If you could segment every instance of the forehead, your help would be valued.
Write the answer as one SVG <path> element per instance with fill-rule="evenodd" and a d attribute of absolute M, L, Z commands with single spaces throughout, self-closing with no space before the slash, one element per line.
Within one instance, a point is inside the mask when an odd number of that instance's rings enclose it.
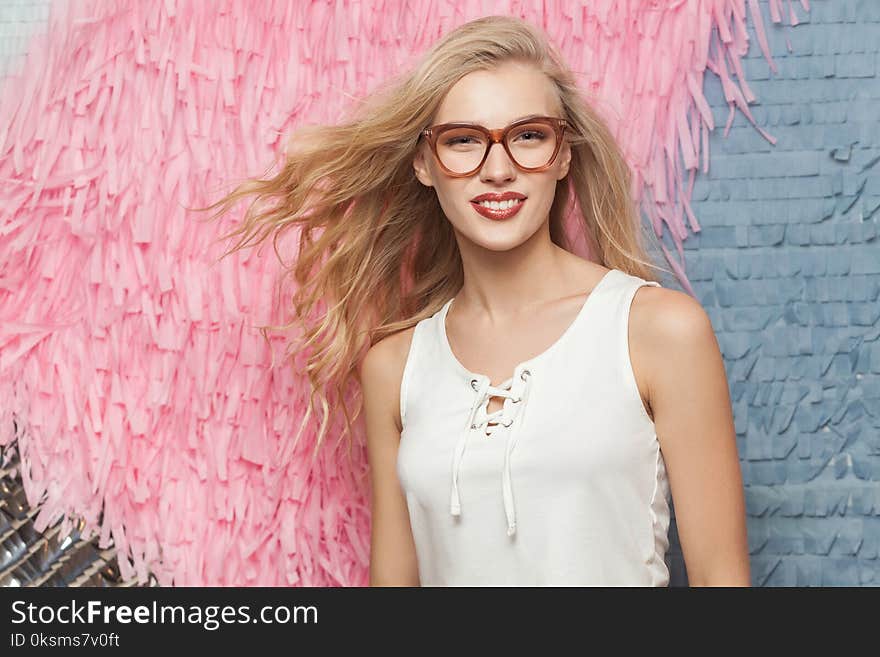
<path fill-rule="evenodd" d="M 434 123 L 465 122 L 478 123 L 488 127 L 502 126 L 524 117 L 533 115 L 558 116 L 558 104 L 551 81 L 533 65 L 515 63 L 506 63 L 496 68 L 469 73 L 456 82 L 443 99 L 435 115 Z"/>

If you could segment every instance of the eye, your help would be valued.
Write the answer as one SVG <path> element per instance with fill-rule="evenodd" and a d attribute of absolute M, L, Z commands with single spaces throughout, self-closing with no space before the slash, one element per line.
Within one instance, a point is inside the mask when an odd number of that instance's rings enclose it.
<path fill-rule="evenodd" d="M 516 138 L 525 141 L 540 141 L 546 139 L 546 135 L 542 131 L 536 130 L 528 130 L 519 134 Z"/>
<path fill-rule="evenodd" d="M 445 145 L 449 146 L 451 145 L 462 144 L 475 141 L 472 137 L 466 136 L 459 136 L 457 137 L 452 137 L 446 140 L 445 141 Z"/>

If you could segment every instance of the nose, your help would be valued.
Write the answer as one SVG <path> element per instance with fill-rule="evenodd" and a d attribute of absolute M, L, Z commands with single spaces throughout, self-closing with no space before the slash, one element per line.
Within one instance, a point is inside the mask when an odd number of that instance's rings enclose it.
<path fill-rule="evenodd" d="M 509 180 L 515 178 L 516 172 L 516 166 L 511 160 L 501 143 L 495 143 L 490 146 L 488 155 L 480 171 L 481 180 Z"/>

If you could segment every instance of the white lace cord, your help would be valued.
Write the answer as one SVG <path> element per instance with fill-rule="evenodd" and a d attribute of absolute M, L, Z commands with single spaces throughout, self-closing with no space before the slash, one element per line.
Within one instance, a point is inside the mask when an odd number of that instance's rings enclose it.
<path fill-rule="evenodd" d="M 522 394 L 519 400 L 522 404 L 516 419 L 516 427 L 508 434 L 502 478 L 502 490 L 504 502 L 504 507 L 508 525 L 507 535 L 512 536 L 516 531 L 516 515 L 512 487 L 510 461 L 511 454 L 516 442 L 516 435 L 522 424 L 525 407 L 527 403 L 531 380 L 531 372 L 524 370 L 526 376 Z"/>
<path fill-rule="evenodd" d="M 490 436 L 505 427 L 509 427 L 512 421 L 502 421 L 507 419 L 507 410 L 508 406 L 505 402 L 501 409 L 488 414 L 476 425 L 471 428 L 486 427 L 486 433 Z M 519 403 L 521 395 L 512 390 L 513 377 L 503 383 L 500 387 L 487 386 L 485 394 L 489 397 L 503 397 L 512 400 Z M 482 408 L 486 398 L 482 397 L 478 406 L 478 410 Z"/>
<path fill-rule="evenodd" d="M 462 460 L 466 445 L 474 420 L 476 413 L 482 402 L 483 396 L 489 386 L 489 381 L 483 381 L 477 389 L 476 387 L 477 394 L 468 417 L 466 424 L 455 449 L 452 470 L 452 486 L 450 504 L 450 512 L 452 516 L 460 516 L 461 510 L 460 497 L 458 485 L 458 479 L 460 464 Z"/>
<path fill-rule="evenodd" d="M 519 401 L 518 395 L 511 390 L 513 378 L 504 382 L 501 387 L 492 386 L 488 379 L 471 379 L 471 386 L 478 382 L 478 386 L 474 388 L 477 394 L 468 417 L 468 421 L 460 437 L 455 449 L 452 470 L 452 482 L 450 504 L 450 514 L 454 516 L 461 516 L 461 503 L 458 482 L 460 467 L 470 432 L 475 429 L 487 427 L 486 432 L 490 437 L 501 428 L 510 426 L 510 422 L 491 424 L 495 420 L 505 416 L 506 412 L 506 407 L 482 417 L 479 422 L 475 422 L 476 416 L 488 398 L 498 396 Z"/>

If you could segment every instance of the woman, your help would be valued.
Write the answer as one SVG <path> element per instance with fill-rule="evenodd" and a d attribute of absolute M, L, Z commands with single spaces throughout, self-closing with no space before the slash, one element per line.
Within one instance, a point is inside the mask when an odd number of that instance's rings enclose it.
<path fill-rule="evenodd" d="M 691 585 L 749 585 L 749 573 L 743 491 L 723 362 L 706 312 L 687 294 L 662 288 L 652 277 L 630 194 L 629 170 L 606 125 L 580 95 L 574 78 L 542 34 L 521 20 L 493 15 L 462 25 L 433 46 L 413 71 L 374 95 L 350 124 L 312 128 L 290 153 L 279 176 L 243 187 L 223 202 L 251 193 L 275 203 L 250 207 L 237 247 L 301 225 L 298 256 L 290 271 L 298 284 L 293 300 L 297 318 L 309 317 L 322 298 L 328 301 L 323 322 L 305 328 L 305 346 L 316 345 L 306 368 L 316 395 L 332 383 L 337 393 L 356 371 L 365 415 L 372 498 L 370 585 L 667 585 L 669 502 L 674 501 L 683 554 Z M 575 255 L 564 217 L 573 193 L 580 209 L 574 225 L 587 240 L 594 262 Z M 317 444 L 326 432 L 329 402 L 322 396 L 325 416 Z"/>

